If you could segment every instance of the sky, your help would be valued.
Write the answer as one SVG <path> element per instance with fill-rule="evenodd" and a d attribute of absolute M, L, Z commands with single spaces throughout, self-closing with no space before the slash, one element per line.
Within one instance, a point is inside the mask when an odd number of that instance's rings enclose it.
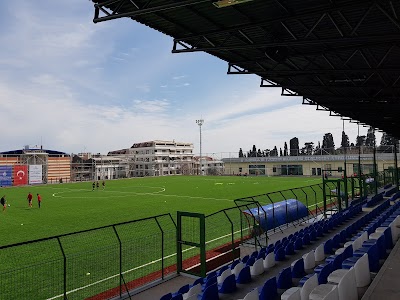
<path fill-rule="evenodd" d="M 283 148 L 284 143 L 296 136 L 301 147 L 307 142 L 321 143 L 323 135 L 329 132 L 333 134 L 335 145 L 340 146 L 343 121 L 337 117 L 330 117 L 328 112 L 316 111 L 314 106 L 302 105 L 301 97 L 281 97 L 281 88 L 260 88 L 260 78 L 253 75 L 227 75 L 227 63 L 205 53 L 172 54 L 173 39 L 130 19 L 120 19 L 93 24 L 94 11 L 93 2 L 86 0 L 42 0 L 36 1 L 14 0 L 0 2 L 0 120 L 3 129 L 0 136 L 0 151 L 21 149 L 26 145 L 43 145 L 43 148 L 70 153 L 88 152 L 105 154 L 109 151 L 131 147 L 133 143 L 155 140 L 170 140 L 193 143 L 195 154 L 200 152 L 200 128 L 196 123 L 196 119 L 203 119 L 202 134 L 202 152 L 233 156 L 238 154 L 240 148 L 247 152 L 254 145 L 259 149 Z M 356 124 L 345 121 L 344 128 L 351 142 L 355 142 L 358 128 Z M 366 135 L 367 128 L 360 126 L 360 135 Z M 381 133 L 376 133 L 378 145 Z"/>

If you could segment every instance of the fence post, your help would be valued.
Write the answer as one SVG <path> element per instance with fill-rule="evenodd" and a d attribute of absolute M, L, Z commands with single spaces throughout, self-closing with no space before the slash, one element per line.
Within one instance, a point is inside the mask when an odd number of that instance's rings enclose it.
<path fill-rule="evenodd" d="M 57 237 L 57 240 L 61 250 L 63 256 L 64 266 L 64 276 L 63 280 L 64 280 L 63 286 L 63 290 L 64 298 L 66 300 L 67 298 L 67 264 L 66 266 L 67 262 L 66 256 L 59 237 Z"/>
<path fill-rule="evenodd" d="M 235 255 L 234 250 L 235 250 L 234 239 L 234 226 L 232 221 L 229 217 L 225 210 L 223 211 L 227 218 L 231 224 L 231 234 L 232 250 L 232 263 L 235 259 Z"/>
<path fill-rule="evenodd" d="M 164 232 L 161 226 L 156 217 L 155 220 L 161 232 L 161 265 L 162 275 L 162 279 L 164 279 Z"/>
<path fill-rule="evenodd" d="M 288 213 L 287 200 L 285 196 L 283 195 L 282 191 L 279 191 L 279 192 L 282 196 L 285 202 L 286 213 L 285 213 L 287 228 L 289 227 L 289 223 L 290 219 L 288 219 Z"/>
<path fill-rule="evenodd" d="M 297 201 L 296 202 L 296 219 L 299 219 L 298 208 L 298 201 L 299 201 L 298 197 L 291 188 L 290 190 L 293 194 L 295 197 Z M 308 210 L 308 207 L 307 208 Z"/>
<path fill-rule="evenodd" d="M 122 243 L 118 234 L 117 230 L 116 229 L 114 224 L 113 227 L 112 225 L 115 234 L 118 240 L 119 244 L 119 266 L 120 280 L 119 289 L 120 297 L 122 297 Z"/>

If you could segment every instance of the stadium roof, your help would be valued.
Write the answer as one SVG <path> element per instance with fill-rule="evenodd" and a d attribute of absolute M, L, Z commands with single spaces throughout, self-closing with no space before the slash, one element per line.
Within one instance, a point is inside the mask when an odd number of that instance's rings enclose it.
<path fill-rule="evenodd" d="M 280 87 L 284 96 L 303 96 L 303 104 L 316 105 L 317 109 L 330 111 L 331 115 L 372 126 L 400 139 L 400 46 L 400 2 L 385 0 L 374 1 L 363 0 L 213 0 L 94 0 L 95 4 L 95 13 L 94 22 L 98 22 L 126 17 L 155 29 L 174 38 L 172 53 L 196 52 L 201 50 L 228 62 L 228 74 L 256 74 L 261 76 L 261 87 Z"/>
<path fill-rule="evenodd" d="M 17 155 L 28 154 L 32 153 L 33 154 L 42 153 L 46 153 L 50 155 L 51 156 L 58 156 L 62 155 L 66 156 L 70 156 L 70 155 L 64 152 L 57 151 L 55 150 L 51 150 L 39 148 L 31 148 L 27 149 L 22 149 L 12 150 L 1 152 L 0 151 L 0 155 Z"/>

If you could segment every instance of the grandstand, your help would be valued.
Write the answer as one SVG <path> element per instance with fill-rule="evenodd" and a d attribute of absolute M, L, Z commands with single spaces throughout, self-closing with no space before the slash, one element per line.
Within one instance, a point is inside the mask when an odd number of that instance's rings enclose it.
<path fill-rule="evenodd" d="M 206 52 L 228 62 L 228 74 L 255 74 L 260 76 L 262 88 L 281 88 L 283 96 L 303 96 L 303 104 L 316 106 L 317 110 L 329 111 L 331 116 L 340 117 L 348 121 L 372 126 L 396 137 L 400 137 L 398 73 L 399 51 L 399 4 L 390 0 L 378 1 L 345 0 L 329 1 L 237 0 L 139 1 L 106 1 L 94 0 L 95 6 L 94 23 L 126 17 L 174 37 L 172 53 Z M 326 202 L 328 193 L 324 187 L 324 210 L 330 209 L 331 214 L 324 213 L 324 219 L 315 222 L 301 231 L 296 228 L 297 236 L 282 229 L 282 242 L 268 245 L 261 255 L 258 249 L 252 249 L 257 261 L 273 253 L 278 261 L 276 270 L 268 270 L 268 259 L 266 270 L 271 279 L 262 278 L 264 290 L 250 292 L 252 287 L 240 291 L 226 299 L 270 299 L 278 289 L 283 299 L 357 299 L 363 294 L 359 289 L 367 286 L 371 279 L 370 274 L 378 271 L 381 263 L 377 258 L 384 258 L 398 237 L 397 226 L 398 203 L 382 196 L 398 191 L 397 152 L 395 144 L 394 190 L 388 185 L 384 185 L 391 190 L 386 192 L 378 184 L 375 149 L 371 187 L 363 186 L 360 172 L 358 172 L 360 198 L 351 202 L 355 205 L 348 206 L 346 171 L 343 177 L 344 185 L 338 181 L 335 191 L 339 197 L 328 196 L 338 202 L 338 210 L 332 210 Z M 236 274 L 224 277 L 232 271 L 228 266 L 227 272 L 222 272 L 219 277 L 209 273 L 204 287 L 209 286 L 198 299 L 218 299 L 218 292 L 232 294 L 238 280 L 242 280 Z M 291 262 L 302 255 L 300 248 L 307 230 L 319 232 L 323 235 L 336 234 L 326 240 L 315 240 L 315 256 L 308 252 L 303 261 L 299 260 L 291 266 Z M 249 264 L 241 258 L 247 279 L 258 273 L 254 258 Z M 313 271 L 318 275 L 303 277 L 306 260 L 309 268 L 313 268 L 312 256 L 317 261 L 326 260 Z M 386 261 L 392 262 L 398 246 L 397 242 Z M 281 262 L 278 256 L 282 254 L 291 256 L 290 261 Z M 300 280 L 300 287 L 292 287 L 294 277 Z M 342 211 L 341 188 L 345 190 L 344 207 Z M 288 246 L 294 247 L 296 242 L 299 249 L 286 253 Z M 262 172 L 260 165 L 253 165 L 254 172 Z M 187 299 L 187 287 L 183 287 L 181 291 Z M 374 292 L 367 292 L 368 298 L 373 299 Z M 389 298 L 395 294 L 386 292 L 384 298 Z M 286 165 L 286 170 L 299 171 Z M 162 299 L 171 299 L 171 293 Z M 285 242 L 286 247 L 278 247 Z M 137 299 L 145 299 L 143 294 Z M 181 297 L 178 293 L 173 299 Z M 169 292 L 178 292 L 177 288 Z M 372 194 L 365 198 L 367 192 Z M 217 286 L 218 281 L 224 285 Z"/>

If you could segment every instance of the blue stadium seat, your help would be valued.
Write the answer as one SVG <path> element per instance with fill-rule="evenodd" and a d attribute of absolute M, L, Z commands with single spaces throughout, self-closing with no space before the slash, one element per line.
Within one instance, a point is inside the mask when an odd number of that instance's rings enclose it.
<path fill-rule="evenodd" d="M 197 295 L 198 300 L 219 300 L 218 290 L 218 286 L 217 283 L 216 283 L 209 286 L 201 293 Z"/>
<path fill-rule="evenodd" d="M 250 282 L 251 282 L 251 277 L 250 268 L 249 266 L 245 266 L 239 273 L 236 279 L 236 283 L 241 284 L 246 284 Z"/>
<path fill-rule="evenodd" d="M 236 283 L 235 276 L 236 275 L 232 274 L 225 278 L 225 280 L 221 283 L 223 284 L 218 285 L 218 292 L 223 294 L 227 294 L 232 293 L 235 291 L 236 291 Z"/>
<path fill-rule="evenodd" d="M 286 267 L 288 268 L 284 268 L 279 274 L 277 280 L 277 288 L 280 289 L 287 289 L 291 287 L 292 287 L 292 276 L 291 267 Z"/>
<path fill-rule="evenodd" d="M 292 278 L 302 278 L 306 273 L 304 267 L 304 262 L 303 258 L 301 258 L 293 262 L 291 266 Z"/>
<path fill-rule="evenodd" d="M 277 284 L 276 277 L 272 277 L 265 281 L 265 282 L 261 288 L 259 288 L 259 300 L 274 300 L 277 295 Z"/>

